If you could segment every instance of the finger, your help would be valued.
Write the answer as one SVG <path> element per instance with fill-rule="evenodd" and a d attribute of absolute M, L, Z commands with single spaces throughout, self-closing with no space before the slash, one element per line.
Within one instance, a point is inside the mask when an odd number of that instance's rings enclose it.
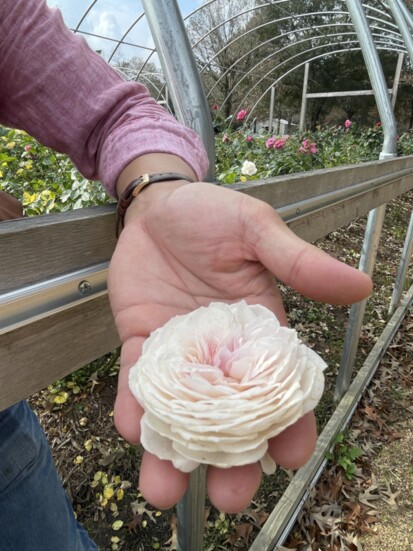
<path fill-rule="evenodd" d="M 371 293 L 372 283 L 369 276 L 333 258 L 321 250 L 299 238 L 287 227 L 274 210 L 265 208 L 266 215 L 260 217 L 260 224 L 256 228 L 255 235 L 251 236 L 254 240 L 251 244 L 260 261 L 279 279 L 304 295 L 314 300 L 327 302 L 333 304 L 348 304 L 360 301 Z"/>
<path fill-rule="evenodd" d="M 294 470 L 302 466 L 309 460 L 315 449 L 317 438 L 317 430 L 315 416 L 313 412 L 309 412 L 298 421 L 274 438 L 269 441 L 269 452 L 276 463 L 285 468 Z"/>
<path fill-rule="evenodd" d="M 207 487 L 209 499 L 218 510 L 228 513 L 233 513 L 241 511 L 248 506 L 259 487 L 261 479 L 261 467 L 259 463 L 256 463 L 248 465 L 226 469 L 221 469 L 214 467 L 208 467 L 207 476 Z"/>
<path fill-rule="evenodd" d="M 131 392 L 129 388 L 129 373 L 130 369 L 136 362 L 141 353 L 143 343 L 145 339 L 142 337 L 131 337 L 122 345 L 121 358 L 121 366 L 118 379 L 118 389 L 114 409 L 114 419 L 115 425 L 119 433 L 129 442 L 136 443 L 140 441 L 140 421 L 143 414 L 143 409 Z"/>
<path fill-rule="evenodd" d="M 143 496 L 150 504 L 159 509 L 168 509 L 175 505 L 183 496 L 187 488 L 189 479 L 189 475 L 174 468 L 171 462 L 162 460 L 153 455 L 148 452 L 144 452 L 140 468 L 139 483 L 139 488 Z"/>

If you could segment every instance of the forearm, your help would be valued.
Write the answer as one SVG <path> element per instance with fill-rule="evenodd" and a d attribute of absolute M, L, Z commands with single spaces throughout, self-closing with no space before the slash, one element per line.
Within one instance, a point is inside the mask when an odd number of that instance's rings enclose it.
<path fill-rule="evenodd" d="M 64 26 L 58 10 L 49 10 L 43 0 L 2 0 L 0 10 L 0 121 L 7 125 L 26 130 L 45 145 L 68 154 L 82 173 L 90 179 L 100 178 L 110 193 L 115 196 L 115 183 L 122 171 L 136 158 L 154 153 L 171 155 L 180 159 L 202 180 L 208 163 L 200 138 L 181 125 L 149 96 L 145 87 L 137 83 L 126 82 L 99 56 L 90 50 L 85 41 L 72 33 Z"/>

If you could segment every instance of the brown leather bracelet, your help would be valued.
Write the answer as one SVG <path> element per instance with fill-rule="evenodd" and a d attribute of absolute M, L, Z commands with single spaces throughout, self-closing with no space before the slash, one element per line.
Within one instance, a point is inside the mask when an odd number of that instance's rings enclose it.
<path fill-rule="evenodd" d="M 124 190 L 119 199 L 116 212 L 116 236 L 119 237 L 120 233 L 124 226 L 124 219 L 127 209 L 135 197 L 146 187 L 151 184 L 160 182 L 178 180 L 183 180 L 193 182 L 193 179 L 186 175 L 178 173 L 158 173 L 156 174 L 144 174 L 140 177 L 132 181 Z"/>

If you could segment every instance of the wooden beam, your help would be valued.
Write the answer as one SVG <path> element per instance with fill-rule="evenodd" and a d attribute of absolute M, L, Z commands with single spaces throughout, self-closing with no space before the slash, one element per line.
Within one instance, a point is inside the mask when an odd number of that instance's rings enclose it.
<path fill-rule="evenodd" d="M 59 379 L 103 355 L 112 351 L 119 346 L 119 339 L 113 321 L 107 295 L 77 306 L 67 311 L 58 313 L 0 336 L 1 365 L 0 370 L 0 411 L 16 402 L 29 396 Z"/>
<path fill-rule="evenodd" d="M 337 97 L 360 96 L 369 96 L 374 95 L 374 90 L 360 90 L 358 91 L 353 91 L 333 92 L 329 92 L 309 93 L 305 96 L 308 98 L 322 98 Z M 392 95 L 394 89 L 388 89 L 389 94 Z"/>

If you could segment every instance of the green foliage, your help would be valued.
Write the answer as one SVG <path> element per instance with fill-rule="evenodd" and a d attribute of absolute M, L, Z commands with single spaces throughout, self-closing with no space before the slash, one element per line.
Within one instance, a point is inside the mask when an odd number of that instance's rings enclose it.
<path fill-rule="evenodd" d="M 347 479 L 351 480 L 354 476 L 356 472 L 356 467 L 355 460 L 363 454 L 362 450 L 357 446 L 352 445 L 351 443 L 347 442 L 344 433 L 339 433 L 335 439 L 335 446 L 333 452 L 327 453 L 326 458 L 331 462 L 336 464 L 342 468 Z"/>
<path fill-rule="evenodd" d="M 226 184 L 312 170 L 354 164 L 378 159 L 382 148 L 383 140 L 383 131 L 379 122 L 372 127 L 363 129 L 348 121 L 348 126 L 334 126 L 326 128 L 319 128 L 314 132 L 296 132 L 288 136 L 271 136 L 266 133 L 253 134 L 247 126 L 234 130 L 229 130 L 217 137 L 216 144 L 217 159 L 216 173 L 220 182 Z M 413 136 L 406 132 L 398 140 L 398 151 L 400 155 L 413 154 Z M 255 163 L 258 172 L 251 176 L 242 173 L 242 164 L 247 160 Z"/>
<path fill-rule="evenodd" d="M 109 199 L 100 183 L 87 180 L 81 176 L 67 156 L 53 151 L 40 144 L 26 133 L 18 130 L 10 130 L 0 126 L 0 189 L 13 195 L 23 203 L 25 215 L 32 215 L 63 211 L 108 203 Z"/>
<path fill-rule="evenodd" d="M 232 184 L 236 182 L 270 177 L 375 160 L 379 158 L 383 140 L 383 132 L 379 123 L 369 128 L 360 128 L 357 124 L 319 128 L 314 132 L 296 132 L 288 136 L 271 136 L 267 133 L 253 133 L 251 128 L 241 120 L 237 129 L 230 129 L 216 137 L 216 148 L 217 158 L 216 173 L 220 182 L 224 184 Z M 110 200 L 99 182 L 92 182 L 82 177 L 66 155 L 54 152 L 38 143 L 25 132 L 0 127 L 0 189 L 10 193 L 22 201 L 26 215 L 42 214 L 104 204 Z M 398 141 L 399 155 L 413 154 L 413 135 L 406 131 Z M 242 166 L 245 161 L 253 162 L 258 170 L 253 174 L 243 174 Z M 220 121 L 224 128 L 230 124 L 230 119 Z"/>

